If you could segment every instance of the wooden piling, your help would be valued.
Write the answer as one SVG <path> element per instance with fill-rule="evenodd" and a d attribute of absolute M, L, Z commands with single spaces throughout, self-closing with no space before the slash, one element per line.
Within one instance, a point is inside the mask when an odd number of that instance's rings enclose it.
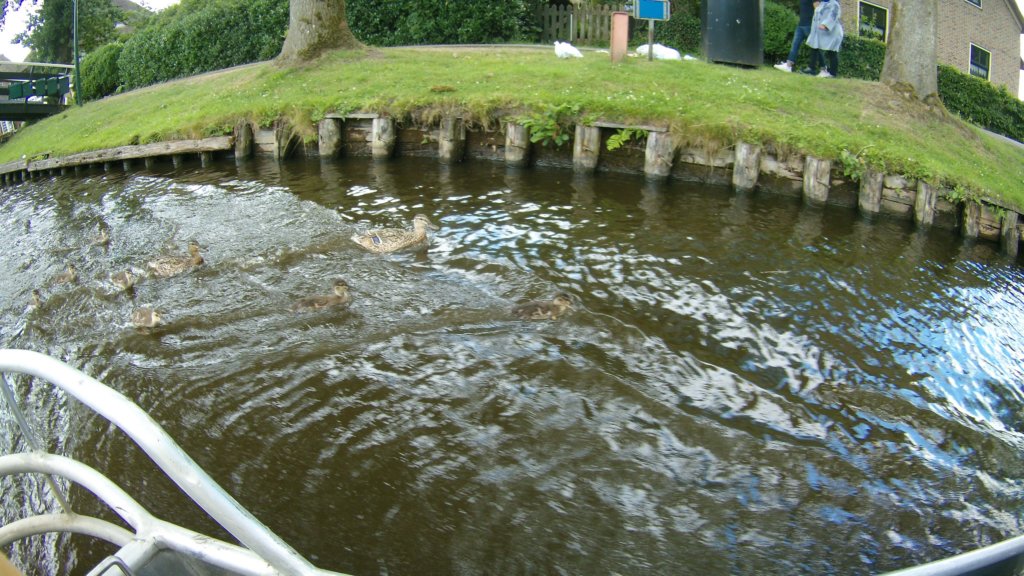
<path fill-rule="evenodd" d="M 575 172 L 586 173 L 590 173 L 595 171 L 598 163 L 600 151 L 600 127 L 577 125 L 575 131 L 575 136 L 573 154 L 573 164 Z"/>
<path fill-rule="evenodd" d="M 173 154 L 171 157 L 173 166 L 177 169 L 182 167 L 184 163 L 184 156 L 181 154 Z"/>
<path fill-rule="evenodd" d="M 917 192 L 915 200 L 915 221 L 918 226 L 924 227 L 928 227 L 932 225 L 934 221 L 935 208 L 937 197 L 936 189 L 920 179 L 917 184 Z"/>
<path fill-rule="evenodd" d="M 965 202 L 963 212 L 963 221 L 962 234 L 965 238 L 974 239 L 978 237 L 980 232 L 981 206 L 979 203 L 969 200 Z"/>
<path fill-rule="evenodd" d="M 760 165 L 761 147 L 743 142 L 737 142 L 735 149 L 735 158 L 733 168 L 732 183 L 734 188 L 738 191 L 747 191 L 752 190 L 756 187 L 760 170 Z"/>
<path fill-rule="evenodd" d="M 343 143 L 342 124 L 342 119 L 338 118 L 325 118 L 319 122 L 318 129 L 318 148 L 319 156 L 323 159 L 332 159 L 338 157 L 341 152 Z"/>
<path fill-rule="evenodd" d="M 879 213 L 881 206 L 882 194 L 884 177 L 883 173 L 871 170 L 866 170 L 861 178 L 859 189 L 858 202 L 858 207 L 862 213 L 871 215 Z"/>
<path fill-rule="evenodd" d="M 214 156 L 212 152 L 208 151 L 201 151 L 199 155 L 201 166 L 205 168 L 211 166 L 214 160 Z"/>
<path fill-rule="evenodd" d="M 438 142 L 438 151 L 439 161 L 443 164 L 452 164 L 462 162 L 465 152 L 466 133 L 464 120 L 460 117 L 450 116 L 445 116 L 441 121 L 439 129 Z"/>
<path fill-rule="evenodd" d="M 391 157 L 395 148 L 396 136 L 395 124 L 392 118 L 386 117 L 379 117 L 372 120 L 371 137 L 371 151 L 373 159 L 386 159 Z"/>
<path fill-rule="evenodd" d="M 1019 250 L 1020 234 L 1018 226 L 1019 218 L 1019 214 L 1013 211 L 1009 211 L 1002 217 L 1000 238 L 1002 250 L 1011 257 L 1016 258 Z"/>
<path fill-rule="evenodd" d="M 830 185 L 831 161 L 827 160 L 819 159 L 808 156 L 805 159 L 803 178 L 803 195 L 805 202 L 814 205 L 823 205 L 827 202 Z"/>
<path fill-rule="evenodd" d="M 667 132 L 648 132 L 645 155 L 644 173 L 648 179 L 659 180 L 668 178 L 671 173 L 674 161 L 676 147 L 674 138 Z"/>
<path fill-rule="evenodd" d="M 125 172 L 131 172 L 133 163 L 132 159 L 125 159 L 122 163 L 122 167 Z"/>
<path fill-rule="evenodd" d="M 152 170 L 156 165 L 156 157 L 150 157 L 144 158 L 144 166 L 146 170 Z"/>
<path fill-rule="evenodd" d="M 529 130 L 527 127 L 517 123 L 509 122 L 506 126 L 505 151 L 505 161 L 508 166 L 517 167 L 525 167 L 529 165 L 530 161 L 530 149 Z"/>
<path fill-rule="evenodd" d="M 236 160 L 243 160 L 251 157 L 254 149 L 254 134 L 251 125 L 247 122 L 242 122 L 235 129 L 234 155 Z"/>

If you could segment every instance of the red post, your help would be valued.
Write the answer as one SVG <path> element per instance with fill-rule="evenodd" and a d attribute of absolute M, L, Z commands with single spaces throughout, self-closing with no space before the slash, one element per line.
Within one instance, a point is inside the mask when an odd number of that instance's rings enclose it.
<path fill-rule="evenodd" d="M 611 27 L 611 45 L 610 50 L 612 63 L 617 63 L 622 61 L 626 55 L 628 44 L 628 35 L 629 15 L 625 12 L 618 11 L 613 13 Z"/>

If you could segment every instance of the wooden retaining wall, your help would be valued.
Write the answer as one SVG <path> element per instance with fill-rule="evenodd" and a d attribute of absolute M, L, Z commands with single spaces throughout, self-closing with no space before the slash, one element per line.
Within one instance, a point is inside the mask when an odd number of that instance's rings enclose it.
<path fill-rule="evenodd" d="M 62 175 L 101 165 L 104 170 L 150 168 L 157 162 L 169 159 L 177 166 L 191 159 L 206 164 L 221 156 L 242 160 L 254 155 L 283 159 L 299 154 L 327 159 L 343 156 L 369 157 L 379 161 L 402 156 L 436 157 L 442 163 L 458 163 L 470 158 L 506 162 L 511 168 L 538 165 L 558 166 L 587 174 L 604 171 L 639 173 L 651 180 L 677 179 L 692 182 L 731 186 L 738 191 L 757 190 L 802 198 L 807 205 L 853 207 L 868 215 L 882 214 L 913 221 L 921 228 L 937 227 L 959 232 L 963 237 L 998 243 L 1008 256 L 1018 257 L 1024 222 L 1015 208 L 991 200 L 956 202 L 954 192 L 896 174 L 879 174 L 868 171 L 858 182 L 852 182 L 832 160 L 781 153 L 772 147 L 740 142 L 728 147 L 680 146 L 665 126 L 629 126 L 607 121 L 576 127 L 573 145 L 554 148 L 530 143 L 528 128 L 510 122 L 495 131 L 471 130 L 460 116 L 445 117 L 435 126 L 402 126 L 389 117 L 372 114 L 328 115 L 319 123 L 317 143 L 304 143 L 284 121 L 266 129 L 241 123 L 231 136 L 120 147 L 57 158 L 35 158 L 0 165 L 0 184 L 10 184 L 42 176 Z M 624 129 L 646 130 L 646 136 L 631 140 L 614 151 L 607 151 L 607 140 Z"/>

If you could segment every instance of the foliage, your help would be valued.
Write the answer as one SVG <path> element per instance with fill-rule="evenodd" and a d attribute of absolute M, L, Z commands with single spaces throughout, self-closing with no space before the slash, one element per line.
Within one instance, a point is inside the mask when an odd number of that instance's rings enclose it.
<path fill-rule="evenodd" d="M 659 22 L 655 27 L 655 41 L 683 52 L 699 52 L 701 48 L 701 23 L 699 14 L 677 5 L 683 2 L 673 2 L 671 19 L 663 23 Z M 648 41 L 645 34 L 642 40 L 643 44 Z"/>
<path fill-rule="evenodd" d="M 131 37 L 126 44 L 119 62 L 121 76 L 126 87 L 133 88 L 171 79 L 272 58 L 280 52 L 288 24 L 288 0 L 212 0 L 208 1 L 186 0 L 179 5 L 161 12 L 144 28 Z"/>
<path fill-rule="evenodd" d="M 785 6 L 772 0 L 767 0 L 764 5 L 764 44 L 763 48 L 766 62 L 776 62 L 786 60 L 792 45 L 794 32 L 799 20 L 797 14 Z"/>
<path fill-rule="evenodd" d="M 437 44 L 491 43 L 515 40 L 531 40 L 538 38 L 539 28 L 535 14 L 542 0 L 507 0 L 500 2 L 489 0 L 392 0 L 385 2 L 374 0 L 346 0 L 346 14 L 349 25 L 356 37 L 368 44 L 382 46 Z"/>
<path fill-rule="evenodd" d="M 864 155 L 865 149 L 856 154 L 844 148 L 840 153 L 839 162 L 845 175 L 855 182 L 860 182 L 868 168 L 868 164 Z"/>
<path fill-rule="evenodd" d="M 616 133 L 609 137 L 606 143 L 606 147 L 608 151 L 613 151 L 627 144 L 632 140 L 639 140 L 647 138 L 648 131 L 643 129 L 621 128 Z"/>
<path fill-rule="evenodd" d="M 851 35 L 845 37 L 839 54 L 839 68 L 840 76 L 848 78 L 856 78 L 873 81 L 878 81 L 884 61 L 886 46 L 883 42 L 870 38 Z"/>
<path fill-rule="evenodd" d="M 531 142 L 540 143 L 545 146 L 552 145 L 557 148 L 572 139 L 575 121 L 579 115 L 580 109 L 578 105 L 561 104 L 557 106 L 553 106 L 533 115 L 519 117 L 518 122 L 529 129 Z"/>
<path fill-rule="evenodd" d="M 94 100 L 116 92 L 121 85 L 118 61 L 125 45 L 120 42 L 114 42 L 103 46 L 85 56 L 81 62 L 81 95 L 84 100 Z"/>
<path fill-rule="evenodd" d="M 37 61 L 69 64 L 73 62 L 74 53 L 73 16 L 73 0 L 46 0 L 30 18 L 25 31 L 15 36 L 15 42 L 22 44 L 31 49 L 32 59 Z M 80 52 L 87 52 L 116 38 L 115 23 L 124 19 L 124 13 L 109 2 L 96 0 L 79 2 L 79 26 L 78 35 Z"/>
<path fill-rule="evenodd" d="M 940 97 L 948 110 L 958 113 L 962 117 L 987 129 L 1019 141 L 1024 141 L 1024 102 L 1010 94 L 1004 86 L 997 86 L 985 80 L 966 74 L 946 65 L 940 65 L 938 75 Z"/>

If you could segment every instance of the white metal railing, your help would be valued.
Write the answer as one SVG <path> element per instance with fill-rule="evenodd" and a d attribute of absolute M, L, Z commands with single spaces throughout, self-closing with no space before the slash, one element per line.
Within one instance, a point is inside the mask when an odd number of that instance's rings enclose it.
<path fill-rule="evenodd" d="M 49 356 L 25 350 L 0 349 L 0 371 L 27 374 L 47 381 L 71 395 L 122 430 L 198 505 L 245 547 L 228 544 L 155 518 L 125 492 L 99 472 L 72 459 L 41 452 L 4 376 L 0 381 L 7 404 L 22 428 L 32 452 L 0 456 L 0 475 L 33 473 L 64 477 L 85 487 L 111 508 L 133 529 L 134 533 L 109 522 L 73 514 L 55 483 L 49 483 L 65 512 L 22 519 L 0 528 L 0 546 L 36 534 L 59 531 L 87 534 L 124 547 L 134 542 L 150 541 L 162 548 L 169 548 L 238 574 L 264 575 L 277 574 L 318 575 L 335 574 L 315 567 L 266 527 L 226 492 L 176 444 L 155 420 L 125 396 L 83 373 Z"/>

